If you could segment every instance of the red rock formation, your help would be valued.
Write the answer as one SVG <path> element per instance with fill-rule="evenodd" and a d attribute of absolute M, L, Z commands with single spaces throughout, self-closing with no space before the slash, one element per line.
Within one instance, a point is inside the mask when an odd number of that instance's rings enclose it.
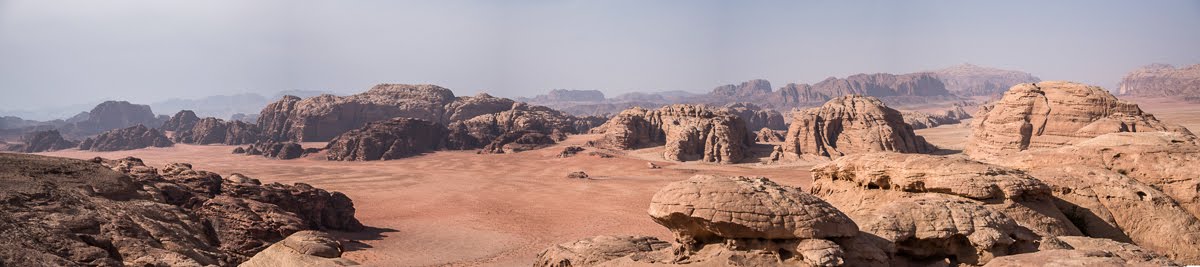
<path fill-rule="evenodd" d="M 601 127 L 605 137 L 595 142 L 597 145 L 619 149 L 631 149 L 665 145 L 664 159 L 682 161 L 701 160 L 706 162 L 735 163 L 745 157 L 749 146 L 753 144 L 752 136 L 748 133 L 744 121 L 722 109 L 711 109 L 703 106 L 687 105 L 673 105 L 654 110 L 648 110 L 639 108 L 629 109 L 614 117 Z"/>
<path fill-rule="evenodd" d="M 784 142 L 783 149 L 784 155 L 788 157 L 798 157 L 802 155 L 813 155 L 834 158 L 854 153 L 889 151 L 908 153 L 927 153 L 937 150 L 922 138 L 913 133 L 912 127 L 905 123 L 901 113 L 884 105 L 881 101 L 873 97 L 858 95 L 848 95 L 831 100 L 819 108 L 814 108 L 795 113 Z"/>

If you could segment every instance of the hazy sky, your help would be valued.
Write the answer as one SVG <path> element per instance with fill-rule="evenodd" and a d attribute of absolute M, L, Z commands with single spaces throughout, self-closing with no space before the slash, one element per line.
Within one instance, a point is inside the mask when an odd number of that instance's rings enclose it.
<path fill-rule="evenodd" d="M 0 109 L 23 109 L 116 99 L 147 103 L 173 97 L 190 98 L 210 95 L 252 92 L 268 95 L 281 90 L 324 90 L 345 93 L 360 92 L 377 83 L 432 83 L 450 88 L 462 96 L 484 91 L 501 96 L 530 95 L 556 88 L 601 89 L 611 96 L 623 92 L 671 90 L 705 91 L 715 86 L 757 78 L 769 79 L 776 88 L 790 82 L 814 83 L 826 77 L 878 72 L 907 73 L 965 63 L 1028 71 L 1046 80 L 1065 79 L 1112 87 L 1126 72 L 1149 63 L 1160 62 L 1180 65 L 1200 63 L 1200 1 L 793 1 L 246 1 L 114 1 L 0 0 Z"/>

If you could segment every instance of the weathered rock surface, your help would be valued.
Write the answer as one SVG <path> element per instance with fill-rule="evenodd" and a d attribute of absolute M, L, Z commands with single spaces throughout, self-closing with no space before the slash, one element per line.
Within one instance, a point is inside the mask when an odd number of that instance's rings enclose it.
<path fill-rule="evenodd" d="M 728 112 L 737 116 L 742 119 L 745 123 L 748 131 L 752 132 L 764 128 L 768 128 L 774 130 L 787 130 L 787 125 L 784 121 L 783 113 L 770 109 L 764 109 L 754 104 L 742 102 L 730 104 L 724 107 Z"/>
<path fill-rule="evenodd" d="M 440 123 L 446 123 L 446 105 L 456 100 L 453 93 L 448 89 L 433 85 L 380 84 L 363 93 L 342 97 L 331 95 L 324 95 L 303 99 L 287 96 L 263 109 L 258 124 L 267 136 L 276 141 L 296 141 L 300 142 L 327 141 L 345 132 L 362 127 L 368 123 L 398 117 L 417 118 Z"/>
<path fill-rule="evenodd" d="M 876 98 L 859 95 L 850 95 L 831 100 L 819 108 L 814 108 L 795 113 L 782 147 L 786 157 L 796 157 L 807 155 L 835 158 L 850 154 L 885 151 L 892 151 L 906 153 L 928 153 L 937 149 L 914 133 L 912 127 L 905 123 L 900 112 L 888 107 Z"/>
<path fill-rule="evenodd" d="M 858 214 L 862 231 L 878 236 L 894 244 L 894 260 L 909 261 L 920 261 L 930 259 L 947 259 L 951 265 L 964 264 L 981 265 L 998 256 L 1035 251 L 1037 247 L 1035 243 L 1036 237 L 1024 230 L 1014 221 L 1003 214 L 970 200 L 944 195 L 931 194 L 889 203 L 878 203 L 883 205 L 871 215 L 863 216 Z"/>
<path fill-rule="evenodd" d="M 137 125 L 151 125 L 153 126 L 162 125 L 164 121 L 155 116 L 150 107 L 145 105 L 132 104 L 126 101 L 107 101 L 98 105 L 89 112 L 86 113 L 86 119 L 69 123 L 58 127 L 58 130 L 65 136 L 73 138 L 80 138 L 97 134 L 111 130 L 125 128 Z"/>
<path fill-rule="evenodd" d="M 162 125 L 159 129 L 165 131 L 177 131 L 191 129 L 201 120 L 192 110 L 181 110 L 166 121 Z"/>
<path fill-rule="evenodd" d="M 330 160 L 363 161 L 368 160 L 382 160 L 397 159 L 421 154 L 443 148 L 446 137 L 446 130 L 443 126 L 436 123 L 424 120 L 411 118 L 393 118 L 393 119 L 369 123 L 362 128 L 343 133 L 330 142 L 326 148 L 329 152 L 326 157 Z"/>
<path fill-rule="evenodd" d="M 565 177 L 569 178 L 574 179 L 586 179 L 590 176 L 588 174 L 582 171 L 577 171 L 575 172 L 570 173 Z"/>
<path fill-rule="evenodd" d="M 458 150 L 481 149 L 480 153 L 511 153 L 533 149 L 551 145 L 566 138 L 566 134 L 585 133 L 594 126 L 592 121 L 583 120 L 549 108 L 540 106 L 533 106 L 522 103 L 515 103 L 507 110 L 500 112 L 480 115 L 466 120 L 454 122 L 448 125 L 448 137 L 446 141 L 446 148 Z"/>
<path fill-rule="evenodd" d="M 936 77 L 944 83 L 947 90 L 961 96 L 990 96 L 1002 94 L 1011 87 L 1018 84 L 1040 82 L 1039 78 L 1025 72 L 1009 70 L 1005 70 L 968 64 L 963 64 L 934 71 Z"/>
<path fill-rule="evenodd" d="M 341 258 L 343 250 L 341 244 L 330 235 L 323 232 L 306 230 L 297 232 L 259 252 L 245 262 L 238 266 L 243 267 L 304 266 L 350 266 L 359 265 L 355 262 Z"/>
<path fill-rule="evenodd" d="M 595 143 L 600 146 L 622 149 L 632 149 L 665 145 L 664 159 L 679 161 L 701 160 L 706 162 L 729 163 L 736 163 L 746 156 L 748 148 L 753 141 L 741 119 L 721 109 L 711 109 L 703 106 L 687 105 L 673 105 L 654 110 L 636 108 L 625 111 L 611 119 L 603 127 L 604 137 Z"/>
<path fill-rule="evenodd" d="M 234 145 L 251 144 L 257 142 L 261 139 L 262 133 L 256 125 L 240 121 L 226 121 L 216 118 L 208 117 L 192 123 L 190 128 L 178 128 L 171 139 L 176 143 L 199 144 L 217 144 Z"/>
<path fill-rule="evenodd" d="M 79 142 L 64 139 L 60 133 L 56 130 L 47 130 L 45 131 L 37 131 L 25 134 L 22 138 L 24 144 L 14 145 L 9 146 L 4 150 L 19 152 L 30 153 L 51 151 L 74 148 L 78 146 Z"/>
<path fill-rule="evenodd" d="M 1108 133 L 1125 132 L 1144 132 L 1167 131 L 1191 134 L 1186 128 L 1158 121 L 1154 116 L 1144 112 L 1135 104 L 1119 100 L 1102 88 L 1064 81 L 1050 81 L 1017 85 L 1008 90 L 999 102 L 982 108 L 972 123 L 972 132 L 966 144 L 965 153 L 974 158 L 987 160 L 1026 150 L 1058 147 Z"/>
<path fill-rule="evenodd" d="M 984 266 L 1136 266 L 1178 266 L 1175 262 L 1131 244 L 1119 242 L 1107 239 L 1072 236 L 1062 236 L 1054 239 L 1066 247 L 1030 253 L 998 257 L 989 262 Z"/>
<path fill-rule="evenodd" d="M 265 157 L 287 160 L 299 158 L 307 154 L 305 148 L 303 148 L 301 144 L 294 142 L 273 142 L 267 141 L 253 144 L 246 151 L 246 155 L 261 155 Z"/>
<path fill-rule="evenodd" d="M 670 243 L 646 236 L 609 236 L 605 235 L 586 238 L 576 241 L 558 244 L 544 250 L 538 254 L 534 266 L 546 267 L 592 266 L 640 252 L 650 252 L 671 247 Z"/>
<path fill-rule="evenodd" d="M 131 127 L 109 131 L 92 138 L 85 139 L 79 146 L 80 150 L 103 151 L 111 151 L 130 150 L 151 147 L 169 147 L 175 144 L 160 131 L 139 124 L 139 125 Z"/>
<path fill-rule="evenodd" d="M 973 118 L 960 104 L 955 104 L 952 108 L 939 113 L 930 114 L 925 112 L 907 111 L 902 112 L 905 122 L 911 126 L 914 130 L 917 129 L 934 128 L 942 125 L 957 124 L 963 120 Z"/>
<path fill-rule="evenodd" d="M 1193 102 L 1200 102 L 1200 64 L 1179 68 L 1166 64 L 1153 64 L 1131 72 L 1124 77 L 1119 85 L 1118 94 L 1124 96 L 1151 97 L 1164 97 L 1187 100 Z"/>
<path fill-rule="evenodd" d="M 353 206 L 344 195 L 304 186 L 263 185 L 224 179 L 213 173 L 192 170 L 185 164 L 172 164 L 161 170 L 146 166 L 137 158 L 115 160 L 95 159 L 90 162 L 78 160 L 19 154 L 0 154 L 0 237 L 0 261 L 10 266 L 77 265 L 120 266 L 124 265 L 147 266 L 234 266 L 292 232 L 307 229 L 327 229 L 356 230 L 362 227 L 353 217 Z"/>
<path fill-rule="evenodd" d="M 786 131 L 782 131 L 774 130 L 767 128 L 761 128 L 756 134 L 756 141 L 760 143 L 775 142 L 785 142 L 785 137 Z"/>

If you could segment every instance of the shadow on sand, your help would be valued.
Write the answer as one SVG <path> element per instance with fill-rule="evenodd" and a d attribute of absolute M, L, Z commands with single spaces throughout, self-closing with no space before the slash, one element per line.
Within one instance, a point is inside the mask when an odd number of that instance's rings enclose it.
<path fill-rule="evenodd" d="M 388 236 L 387 233 L 397 232 L 399 231 L 394 229 L 365 226 L 363 230 L 355 232 L 347 232 L 335 231 L 329 232 L 334 236 L 343 241 L 344 251 L 346 252 L 372 248 L 372 246 L 362 242 L 364 240 L 380 240 Z"/>

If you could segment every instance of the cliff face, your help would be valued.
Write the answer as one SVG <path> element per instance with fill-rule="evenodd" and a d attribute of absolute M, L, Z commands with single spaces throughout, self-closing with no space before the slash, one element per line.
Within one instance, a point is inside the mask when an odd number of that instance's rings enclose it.
<path fill-rule="evenodd" d="M 849 95 L 834 99 L 818 108 L 814 108 L 795 113 L 791 124 L 786 135 L 782 150 L 787 155 L 793 156 L 808 155 L 835 158 L 850 154 L 889 151 L 905 153 L 929 153 L 937 149 L 914 133 L 912 127 L 905 122 L 900 112 L 888 107 L 876 98 L 859 95 Z"/>
<path fill-rule="evenodd" d="M 640 108 L 629 109 L 614 117 L 601 127 L 605 135 L 602 139 L 596 141 L 598 145 L 620 149 L 629 149 L 665 145 L 664 159 L 679 161 L 701 160 L 706 162 L 727 163 L 736 163 L 745 157 L 753 140 L 741 118 L 728 112 L 724 109 L 711 109 L 697 105 L 671 105 L 655 110 L 648 110 Z"/>
<path fill-rule="evenodd" d="M 343 133 L 363 126 L 368 123 L 398 117 L 408 117 L 443 123 L 447 121 L 445 106 L 455 100 L 453 93 L 448 89 L 433 85 L 380 84 L 363 93 L 342 97 L 331 95 L 323 95 L 305 99 L 290 96 L 286 96 L 274 103 L 270 104 L 260 112 L 259 125 L 272 140 L 311 141 L 327 141 Z"/>
<path fill-rule="evenodd" d="M 1124 77 L 1119 86 L 1118 95 L 1127 96 L 1150 97 L 1168 97 L 1188 100 L 1194 102 L 1200 102 L 1200 64 L 1179 68 L 1164 64 L 1153 64 L 1131 72 Z"/>
<path fill-rule="evenodd" d="M 139 125 L 146 125 L 155 126 L 162 125 L 165 120 L 156 117 L 149 106 L 135 104 L 125 101 L 107 101 L 98 105 L 87 113 L 86 119 L 72 123 L 67 124 L 59 127 L 60 132 L 65 136 L 72 137 L 80 137 L 93 135 L 110 130 L 124 128 Z"/>
<path fill-rule="evenodd" d="M 935 71 L 936 77 L 943 81 L 947 90 L 961 96 L 989 96 L 1002 94 L 1009 88 L 1017 84 L 1039 82 L 1041 80 L 1031 74 L 1024 72 L 986 67 L 969 64 L 963 64 Z"/>

